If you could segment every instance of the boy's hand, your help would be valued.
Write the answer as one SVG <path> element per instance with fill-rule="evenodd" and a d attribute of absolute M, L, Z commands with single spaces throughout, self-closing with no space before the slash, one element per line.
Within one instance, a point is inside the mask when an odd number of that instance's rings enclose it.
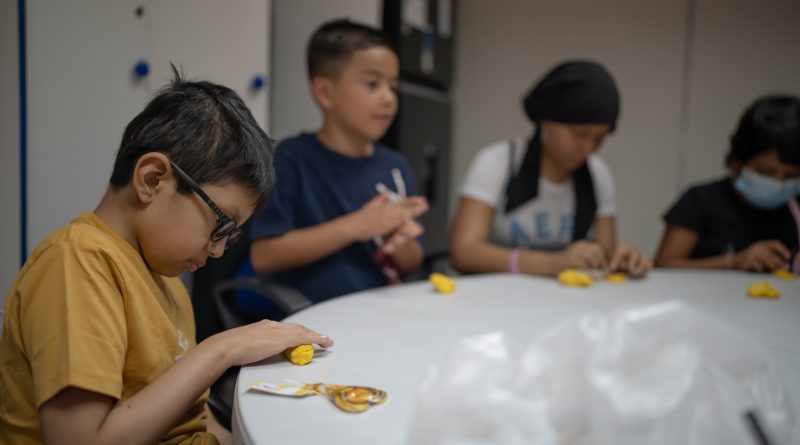
<path fill-rule="evenodd" d="M 218 343 L 219 349 L 228 359 L 230 366 L 245 365 L 259 361 L 279 353 L 288 348 L 302 344 L 315 344 L 325 347 L 333 346 L 333 340 L 326 336 L 317 333 L 301 325 L 284 323 L 267 320 L 258 322 L 225 331 L 208 338 Z"/>
<path fill-rule="evenodd" d="M 732 262 L 732 267 L 736 269 L 760 272 L 776 270 L 786 266 L 791 254 L 788 248 L 779 241 L 775 240 L 766 240 L 753 243 L 745 249 L 735 255 Z"/>
<path fill-rule="evenodd" d="M 383 247 L 383 251 L 387 254 L 392 255 L 410 241 L 414 241 L 418 237 L 424 233 L 424 228 L 414 220 L 412 219 L 403 224 L 386 238 Z"/>
<path fill-rule="evenodd" d="M 428 209 L 428 204 L 424 197 L 414 196 L 400 202 L 392 202 L 387 194 L 381 194 L 370 201 L 357 211 L 352 214 L 352 222 L 355 229 L 354 233 L 357 240 L 362 241 L 370 240 L 377 236 L 382 236 L 393 232 L 406 223 L 416 218 Z"/>
<path fill-rule="evenodd" d="M 652 267 L 652 262 L 639 250 L 631 245 L 623 244 L 617 244 L 613 255 L 608 267 L 609 271 L 627 271 L 631 277 L 644 277 Z"/>
<path fill-rule="evenodd" d="M 422 196 L 411 196 L 404 200 L 402 203 L 409 209 L 412 219 L 415 219 L 425 213 L 429 210 L 429 205 L 426 198 Z"/>
<path fill-rule="evenodd" d="M 584 241 L 576 241 L 569 246 L 560 254 L 561 258 L 561 270 L 569 268 L 580 269 L 593 269 L 606 267 L 606 260 L 605 255 L 600 245 L 596 243 Z"/>

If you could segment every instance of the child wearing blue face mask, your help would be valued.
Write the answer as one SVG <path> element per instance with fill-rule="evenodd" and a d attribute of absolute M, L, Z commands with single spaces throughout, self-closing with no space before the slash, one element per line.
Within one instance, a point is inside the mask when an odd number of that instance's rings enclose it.
<path fill-rule="evenodd" d="M 797 200 L 800 193 L 800 98 L 780 95 L 761 98 L 748 108 L 731 140 L 731 149 L 726 159 L 730 176 L 714 182 L 691 187 L 663 217 L 667 225 L 655 261 L 656 267 L 736 269 L 764 272 L 785 268 L 800 273 L 800 256 L 798 250 L 800 231 L 800 205 Z"/>

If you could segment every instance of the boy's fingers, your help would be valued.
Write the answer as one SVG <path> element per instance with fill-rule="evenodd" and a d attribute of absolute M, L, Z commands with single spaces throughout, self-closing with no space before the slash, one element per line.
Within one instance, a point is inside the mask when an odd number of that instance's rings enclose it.
<path fill-rule="evenodd" d="M 595 263 L 594 267 L 598 268 L 602 267 L 603 268 L 607 268 L 607 264 L 606 260 L 605 255 L 600 246 L 594 243 L 592 247 L 593 258 Z"/>
<path fill-rule="evenodd" d="M 784 259 L 775 256 L 771 256 L 771 257 L 767 259 L 768 267 L 770 271 L 773 271 L 781 268 L 786 266 L 785 261 Z"/>
<path fill-rule="evenodd" d="M 321 334 L 314 331 L 302 325 L 290 324 L 289 325 L 295 326 L 301 329 L 300 336 L 294 337 L 299 339 L 297 345 L 302 344 L 315 344 L 319 345 L 323 347 L 331 347 L 334 343 L 332 339 L 326 335 Z"/>
<path fill-rule="evenodd" d="M 403 233 L 410 239 L 415 238 L 419 236 L 424 232 L 424 228 L 414 220 L 406 222 L 403 226 L 401 226 L 399 230 Z"/>
<path fill-rule="evenodd" d="M 384 247 L 384 251 L 389 254 L 393 253 L 396 249 L 404 244 L 408 239 L 405 234 L 402 233 L 402 231 L 397 231 L 391 236 Z"/>
<path fill-rule="evenodd" d="M 428 203 L 426 198 L 422 196 L 412 196 L 407 198 L 405 202 L 411 205 L 416 206 L 422 206 L 427 207 Z"/>
<path fill-rule="evenodd" d="M 648 269 L 648 260 L 642 255 L 640 255 L 631 271 L 633 276 L 639 277 L 644 275 Z"/>
<path fill-rule="evenodd" d="M 766 246 L 773 252 L 781 256 L 784 260 L 788 260 L 790 258 L 791 254 L 790 250 L 779 241 L 776 240 L 766 241 Z"/>
<path fill-rule="evenodd" d="M 643 255 L 639 255 L 638 254 L 637 259 L 635 266 L 635 271 L 636 275 L 641 275 L 645 273 L 649 266 L 649 262 L 647 258 Z"/>
<path fill-rule="evenodd" d="M 767 266 L 767 259 L 759 256 L 753 259 L 753 265 L 752 269 L 756 271 L 757 272 L 763 272 Z"/>
<path fill-rule="evenodd" d="M 424 197 L 418 196 L 413 196 L 404 201 L 404 205 L 412 212 L 414 218 L 421 215 L 428 211 L 429 205 L 427 201 Z"/>
<path fill-rule="evenodd" d="M 373 203 L 377 205 L 385 204 L 389 204 L 390 202 L 390 198 L 388 194 L 386 192 L 382 192 L 374 197 L 368 204 Z"/>
<path fill-rule="evenodd" d="M 416 223 L 412 223 L 414 224 L 410 226 L 410 231 L 409 229 L 408 233 L 409 238 L 415 238 L 423 234 L 424 232 L 424 228 L 420 225 Z"/>
<path fill-rule="evenodd" d="M 578 258 L 580 263 L 580 267 L 590 268 L 594 267 L 594 256 L 590 249 L 585 249 L 580 251 L 579 250 Z"/>
<path fill-rule="evenodd" d="M 383 251 L 387 254 L 393 254 L 396 249 L 397 245 L 396 233 L 392 235 L 392 236 L 385 240 L 385 243 L 383 247 L 382 246 Z"/>
<path fill-rule="evenodd" d="M 326 348 L 332 347 L 334 345 L 334 341 L 329 336 L 314 333 L 315 338 L 312 340 L 310 342 Z"/>
<path fill-rule="evenodd" d="M 604 260 L 602 257 L 602 253 L 592 248 L 589 253 L 588 257 L 591 268 L 598 268 L 604 266 Z"/>
<path fill-rule="evenodd" d="M 621 248 L 616 249 L 609 265 L 609 270 L 617 270 L 620 266 L 620 264 L 624 257 L 626 252 Z"/>

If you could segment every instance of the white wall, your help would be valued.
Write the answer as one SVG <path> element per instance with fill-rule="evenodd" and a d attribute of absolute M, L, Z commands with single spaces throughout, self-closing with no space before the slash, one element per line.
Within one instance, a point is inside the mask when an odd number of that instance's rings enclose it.
<path fill-rule="evenodd" d="M 28 249 L 29 253 L 50 231 L 66 224 L 80 212 L 93 210 L 105 191 L 125 126 L 145 105 L 155 91 L 170 80 L 168 61 L 183 68 L 188 78 L 216 81 L 230 87 L 242 97 L 259 123 L 267 129 L 267 90 L 251 91 L 249 83 L 254 74 L 268 74 L 269 0 L 239 0 L 230 4 L 213 0 L 75 0 L 64 2 L 28 0 L 28 71 L 29 97 L 28 120 L 29 188 Z M 133 66 L 142 58 L 150 63 L 150 74 L 141 80 L 134 77 Z M 144 14 L 138 17 L 135 11 L 144 6 Z"/>
<path fill-rule="evenodd" d="M 93 210 L 105 191 L 124 127 L 143 107 L 154 88 L 148 81 L 138 82 L 132 77 L 132 69 L 137 59 L 146 58 L 146 27 L 144 21 L 133 16 L 139 2 L 135 0 L 122 0 L 115 2 L 99 2 L 92 0 L 65 2 L 27 1 L 28 114 L 28 254 L 51 231 L 66 224 L 80 212 Z"/>
<path fill-rule="evenodd" d="M 774 0 L 754 2 L 749 0 L 698 0 L 697 5 L 696 24 L 691 62 L 690 100 L 688 105 L 685 151 L 680 180 L 681 186 L 724 173 L 723 159 L 729 148 L 729 140 L 743 111 L 759 96 L 777 92 L 800 94 L 800 0 Z"/>
<path fill-rule="evenodd" d="M 485 144 L 519 134 L 530 135 L 531 127 L 523 115 L 520 99 L 536 80 L 555 63 L 570 58 L 588 58 L 603 62 L 616 78 L 621 91 L 621 114 L 616 133 L 607 139 L 600 152 L 613 170 L 617 188 L 619 237 L 654 253 L 662 230 L 661 216 L 688 182 L 720 175 L 728 138 L 743 107 L 761 93 L 783 90 L 797 93 L 800 88 L 800 62 L 797 45 L 800 40 L 800 2 L 793 0 L 748 1 L 708 0 L 667 1 L 611 0 L 601 2 L 505 0 L 459 2 L 457 12 L 454 136 L 452 187 L 456 195 L 473 154 Z"/>
<path fill-rule="evenodd" d="M 321 115 L 310 94 L 305 59 L 305 52 L 308 41 L 315 29 L 325 22 L 337 18 L 345 18 L 380 28 L 382 20 L 382 0 L 275 0 L 273 4 L 272 44 L 273 64 L 272 68 L 271 137 L 279 139 L 304 131 L 316 130 L 322 123 Z"/>
<path fill-rule="evenodd" d="M 268 80 L 270 60 L 270 0 L 238 0 L 234 2 L 221 2 L 217 0 L 149 0 L 147 4 L 148 30 L 148 53 L 151 59 L 153 72 L 164 76 L 156 81 L 160 84 L 169 81 L 169 61 L 183 67 L 189 79 L 201 79 L 219 83 L 231 88 L 240 94 L 256 120 L 265 130 L 269 131 L 269 85 L 257 90 L 249 87 L 253 77 L 259 75 Z"/>
<path fill-rule="evenodd" d="M 20 254 L 20 179 L 19 157 L 20 143 L 18 53 L 18 18 L 17 1 L 2 1 L 0 5 L 0 202 L 2 206 L 3 228 L 0 232 L 0 292 L 0 309 L 4 305 L 6 294 L 12 283 L 19 268 Z M 2 313 L 0 313 L 0 326 L 3 319 Z"/>

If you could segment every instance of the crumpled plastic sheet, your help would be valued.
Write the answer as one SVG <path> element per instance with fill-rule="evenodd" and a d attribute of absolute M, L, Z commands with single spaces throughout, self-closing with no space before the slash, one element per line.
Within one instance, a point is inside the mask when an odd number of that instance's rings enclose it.
<path fill-rule="evenodd" d="M 413 444 L 758 444 L 744 416 L 753 409 L 769 437 L 777 444 L 798 443 L 791 437 L 797 418 L 785 386 L 766 351 L 740 331 L 676 300 L 662 303 L 622 308 L 609 314 L 592 313 L 565 321 L 522 348 L 519 339 L 510 339 L 502 331 L 461 339 L 447 355 L 431 366 L 420 387 L 406 440 Z"/>

